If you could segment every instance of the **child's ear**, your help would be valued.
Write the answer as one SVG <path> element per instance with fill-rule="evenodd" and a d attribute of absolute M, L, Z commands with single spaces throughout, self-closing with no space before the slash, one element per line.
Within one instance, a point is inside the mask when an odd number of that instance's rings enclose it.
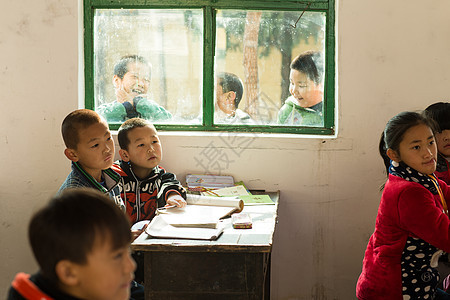
<path fill-rule="evenodd" d="M 121 82 L 121 80 L 119 76 L 118 75 L 114 75 L 112 81 L 113 85 L 115 89 L 119 89 Z"/>
<path fill-rule="evenodd" d="M 227 93 L 227 97 L 226 98 L 228 102 L 233 104 L 234 106 L 234 101 L 236 97 L 236 93 L 233 91 L 231 91 Z"/>
<path fill-rule="evenodd" d="M 400 157 L 396 151 L 390 148 L 386 151 L 387 156 L 393 161 L 399 162 L 401 161 Z"/>
<path fill-rule="evenodd" d="M 66 148 L 64 151 L 64 153 L 68 159 L 74 162 L 76 162 L 80 159 L 77 156 L 76 151 L 72 149 Z"/>
<path fill-rule="evenodd" d="M 126 162 L 130 161 L 129 155 L 127 151 L 123 149 L 120 149 L 119 152 L 119 154 L 122 160 Z"/>
<path fill-rule="evenodd" d="M 74 263 L 67 260 L 61 260 L 56 264 L 55 269 L 56 274 L 60 282 L 65 285 L 70 286 L 75 286 L 78 282 L 79 281 L 78 276 L 77 265 Z"/>

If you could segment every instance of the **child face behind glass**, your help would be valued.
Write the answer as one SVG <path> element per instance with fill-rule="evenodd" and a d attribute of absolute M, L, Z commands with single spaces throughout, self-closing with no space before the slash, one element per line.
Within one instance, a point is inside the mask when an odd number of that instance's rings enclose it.
<path fill-rule="evenodd" d="M 307 76 L 307 74 L 291 68 L 290 75 L 290 83 L 289 90 L 291 94 L 297 101 L 300 106 L 306 108 L 313 106 L 319 103 L 323 100 L 323 88 L 321 84 L 318 85 L 312 80 Z"/>
<path fill-rule="evenodd" d="M 438 151 L 440 154 L 447 158 L 450 158 L 450 128 L 439 133 L 435 133 L 436 140 Z"/>
<path fill-rule="evenodd" d="M 122 79 L 116 76 L 114 77 L 115 83 L 116 88 L 121 89 L 130 95 L 134 97 L 143 94 L 147 94 L 150 84 L 150 68 L 146 65 L 137 61 L 136 63 L 128 63 L 128 72 L 124 74 Z"/>
<path fill-rule="evenodd" d="M 83 299 L 100 300 L 122 300 L 129 299 L 130 293 L 130 285 L 134 277 L 134 272 L 136 268 L 136 264 L 131 256 L 128 244 L 117 249 L 112 249 L 111 238 L 104 238 L 100 239 L 97 237 L 92 250 L 87 256 L 87 263 L 80 265 L 76 265 L 75 268 L 78 280 L 76 287 L 72 290 L 71 294 Z"/>

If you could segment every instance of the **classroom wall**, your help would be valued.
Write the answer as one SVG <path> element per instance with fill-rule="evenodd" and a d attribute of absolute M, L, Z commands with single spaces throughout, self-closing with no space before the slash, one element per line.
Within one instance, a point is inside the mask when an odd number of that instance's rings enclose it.
<path fill-rule="evenodd" d="M 164 152 L 162 165 L 183 179 L 188 172 L 203 171 L 198 162 L 208 158 L 212 150 L 227 156 L 227 163 L 222 173 L 232 175 L 254 189 L 280 190 L 279 221 L 274 241 L 272 264 L 272 299 L 354 299 L 355 284 L 360 271 L 365 246 L 373 228 L 380 195 L 379 188 L 384 180 L 382 163 L 377 154 L 378 138 L 387 120 L 399 111 L 421 109 L 435 101 L 449 99 L 448 83 L 450 71 L 450 20 L 447 15 L 450 5 L 447 0 L 437 0 L 428 6 L 419 0 L 401 1 L 382 0 L 378 1 L 340 0 L 337 7 L 338 134 L 337 139 L 315 138 L 292 138 L 251 136 L 250 144 L 243 144 L 239 136 L 235 139 L 227 134 L 215 137 L 161 134 Z M 65 115 L 78 106 L 79 65 L 79 2 L 58 0 L 33 1 L 4 1 L 0 15 L 0 90 L 2 106 L 0 110 L 0 192 L 0 295 L 4 295 L 15 273 L 19 271 L 34 272 L 36 267 L 27 243 L 26 233 L 29 216 L 47 201 L 63 181 L 69 170 L 69 163 L 63 154 L 63 144 L 60 135 L 60 124 Z M 227 146 L 233 140 L 233 147 Z"/>

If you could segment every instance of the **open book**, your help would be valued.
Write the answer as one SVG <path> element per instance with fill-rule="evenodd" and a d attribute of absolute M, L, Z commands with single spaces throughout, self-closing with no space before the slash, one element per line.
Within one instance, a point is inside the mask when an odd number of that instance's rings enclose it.
<path fill-rule="evenodd" d="M 236 212 L 242 211 L 245 203 L 240 199 L 236 197 L 215 197 L 194 195 L 188 194 L 186 200 L 188 205 L 184 208 L 159 209 L 157 213 L 166 223 L 176 227 L 198 227 L 215 228 L 220 219 L 222 219 Z"/>
<path fill-rule="evenodd" d="M 184 208 L 159 209 L 155 217 L 146 229 L 146 233 L 153 237 L 164 238 L 209 239 L 207 240 L 215 240 L 223 231 L 223 225 L 219 220 L 232 214 L 243 210 L 244 204 L 241 199 L 233 197 L 213 197 L 194 195 L 187 195 L 187 206 Z"/>
<path fill-rule="evenodd" d="M 150 236 L 155 238 L 178 239 L 187 239 L 210 240 L 216 240 L 222 233 L 224 229 L 223 224 L 219 224 L 214 228 L 205 228 L 183 227 L 175 227 L 167 223 L 160 215 L 156 215 L 153 219 L 149 225 L 146 229 L 146 233 Z"/>

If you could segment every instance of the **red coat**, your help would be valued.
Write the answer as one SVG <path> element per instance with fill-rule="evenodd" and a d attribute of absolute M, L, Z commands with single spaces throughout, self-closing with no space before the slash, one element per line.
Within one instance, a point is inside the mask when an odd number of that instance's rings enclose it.
<path fill-rule="evenodd" d="M 370 239 L 365 254 L 362 272 L 357 282 L 356 293 L 358 299 L 363 300 L 381 299 L 386 300 L 402 300 L 401 256 L 408 236 L 419 238 L 444 251 L 450 252 L 450 220 L 444 212 L 439 195 L 434 195 L 419 183 L 409 182 L 397 176 L 389 175 L 382 196 L 376 221 L 375 230 Z M 444 182 L 439 180 L 444 197 L 450 202 L 450 190 Z"/>

